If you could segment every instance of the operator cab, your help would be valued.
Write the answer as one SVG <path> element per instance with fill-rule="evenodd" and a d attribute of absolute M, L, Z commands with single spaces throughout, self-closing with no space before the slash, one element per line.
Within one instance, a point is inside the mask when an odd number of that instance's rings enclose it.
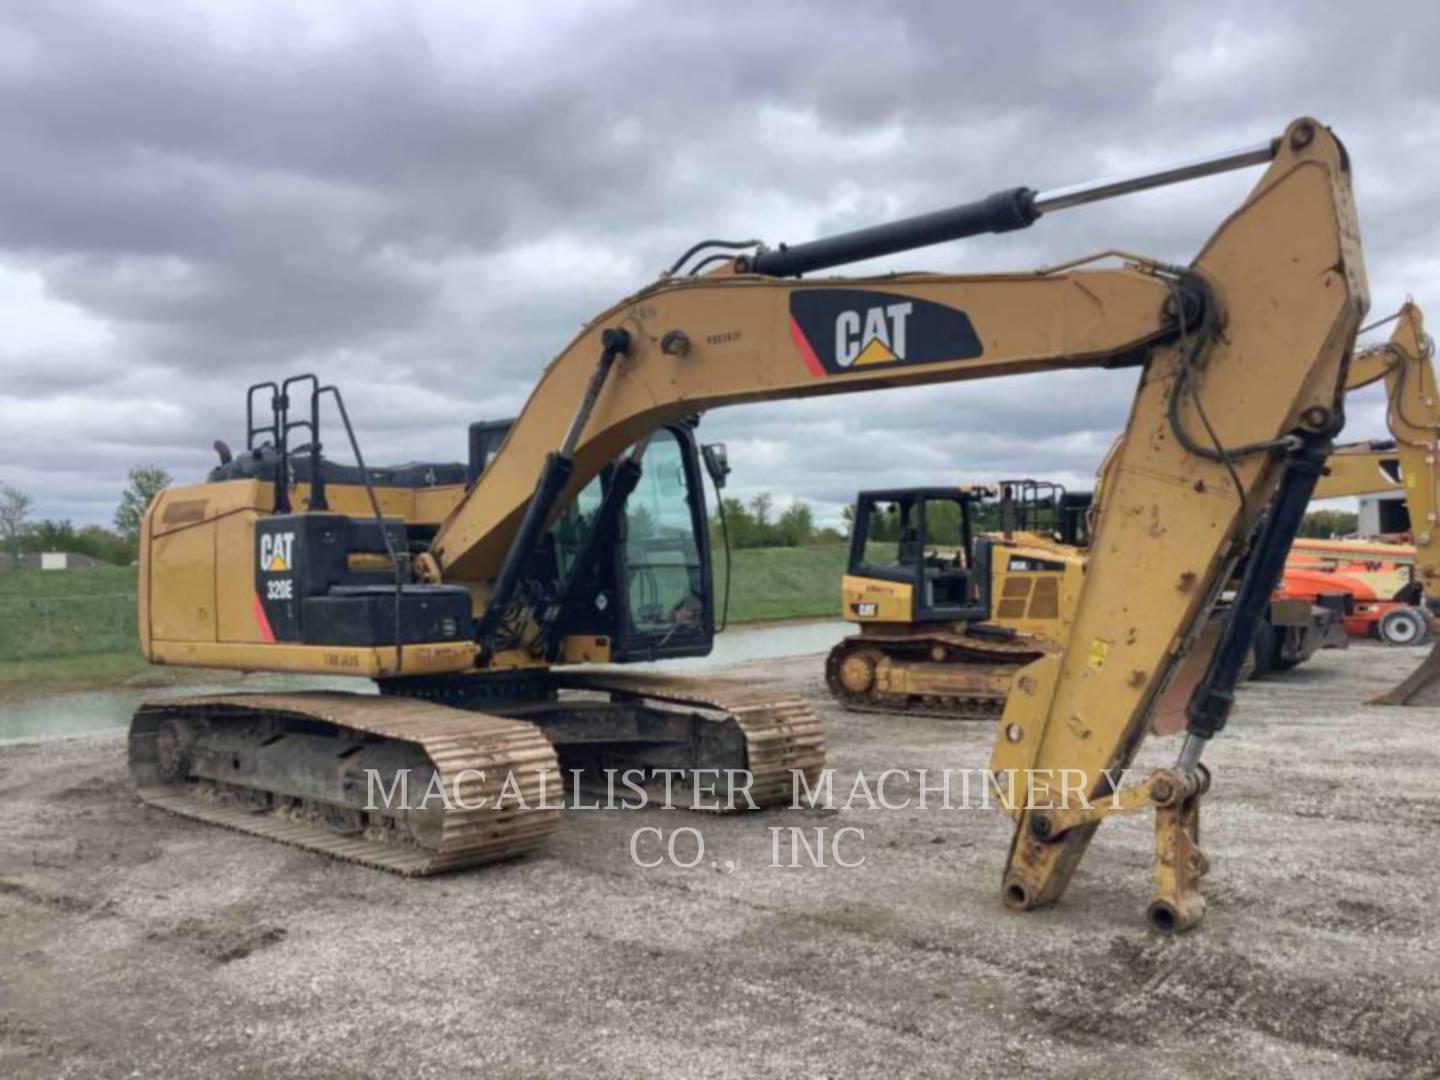
<path fill-rule="evenodd" d="M 860 492 L 855 509 L 848 576 L 911 586 L 910 610 L 889 621 L 919 622 L 986 619 L 989 608 L 989 545 L 975 545 L 974 510 L 993 494 L 989 489 L 949 487 Z M 871 611 L 846 612 L 847 616 L 874 617 Z"/>
<path fill-rule="evenodd" d="M 607 638 L 612 662 L 639 661 L 706 655 L 711 651 L 715 629 L 710 541 L 704 487 L 705 470 L 720 487 L 728 470 L 722 445 L 698 447 L 693 420 L 663 427 L 651 437 L 638 463 L 639 479 L 622 474 L 627 454 L 608 465 L 568 503 L 528 557 L 519 593 L 548 614 L 542 633 L 552 653 L 564 636 Z M 469 473 L 473 482 L 482 475 L 502 445 L 513 421 L 483 421 L 471 425 Z"/>

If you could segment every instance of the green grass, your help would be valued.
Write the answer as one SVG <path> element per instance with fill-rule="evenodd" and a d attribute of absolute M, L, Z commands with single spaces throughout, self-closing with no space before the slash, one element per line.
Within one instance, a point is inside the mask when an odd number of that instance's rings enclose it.
<path fill-rule="evenodd" d="M 13 569 L 5 565 L 0 556 L 0 600 L 39 597 L 69 597 L 124 593 L 135 594 L 137 589 L 137 571 L 135 567 L 102 566 L 85 569 L 58 571 L 44 571 L 36 569 Z"/>
<path fill-rule="evenodd" d="M 220 673 L 207 669 L 151 665 L 136 651 L 18 660 L 0 661 L 0 709 L 6 703 L 62 692 L 109 690 L 122 686 L 153 688 L 215 681 L 219 678 L 232 677 L 234 673 Z"/>
<path fill-rule="evenodd" d="M 150 666 L 137 651 L 17 660 L 0 662 L 0 691 L 22 686 L 43 685 L 62 685 L 73 688 L 92 686 L 114 686 L 150 670 Z"/>
<path fill-rule="evenodd" d="M 834 545 L 799 548 L 760 548 L 735 551 L 729 614 L 730 625 L 761 621 L 811 617 L 840 617 L 840 583 L 846 566 L 848 549 L 846 545 Z M 720 551 L 715 559 L 716 618 L 720 617 L 725 577 L 724 554 Z"/>
<path fill-rule="evenodd" d="M 0 664 L 107 653 L 123 653 L 135 650 L 137 637 L 136 571 L 129 567 L 99 567 L 88 569 L 61 571 L 0 569 Z"/>

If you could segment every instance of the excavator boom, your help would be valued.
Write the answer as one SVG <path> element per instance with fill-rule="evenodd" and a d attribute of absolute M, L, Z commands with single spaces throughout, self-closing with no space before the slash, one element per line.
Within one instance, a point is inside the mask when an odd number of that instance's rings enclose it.
<path fill-rule="evenodd" d="M 431 548 L 445 580 L 490 580 L 497 576 L 549 454 L 560 446 L 593 381 L 605 328 L 627 331 L 628 351 L 614 361 L 574 451 L 574 470 L 556 505 L 562 505 L 623 450 L 666 423 L 723 406 L 1011 375 L 1074 367 L 1139 365 L 1153 345 L 1179 336 L 1179 322 L 1164 312 L 1178 294 L 1194 299 L 1175 278 L 1134 266 L 1118 269 L 973 277 L 910 274 L 871 279 L 780 280 L 750 275 L 720 275 L 664 281 L 626 300 L 599 317 L 550 365 L 489 467 L 443 525 Z"/>

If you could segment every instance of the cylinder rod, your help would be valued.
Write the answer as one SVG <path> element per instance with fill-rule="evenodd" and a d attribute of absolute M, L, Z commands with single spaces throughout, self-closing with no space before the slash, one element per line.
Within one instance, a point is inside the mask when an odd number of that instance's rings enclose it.
<path fill-rule="evenodd" d="M 1033 199 L 1037 211 L 1044 213 L 1073 207 L 1154 188 L 1266 163 L 1273 160 L 1278 149 L 1278 140 L 1271 141 L 1246 149 L 1213 156 L 1135 177 L 1097 181 L 1039 193 Z"/>
<path fill-rule="evenodd" d="M 762 252 L 740 262 L 747 271 L 771 276 L 788 277 L 973 236 L 1028 228 L 1044 213 L 1269 162 L 1277 152 L 1279 140 L 1273 140 L 1262 145 L 1207 158 L 1131 178 L 1097 181 L 1041 193 L 1022 187 L 1005 190 L 976 201 L 851 232 Z"/>

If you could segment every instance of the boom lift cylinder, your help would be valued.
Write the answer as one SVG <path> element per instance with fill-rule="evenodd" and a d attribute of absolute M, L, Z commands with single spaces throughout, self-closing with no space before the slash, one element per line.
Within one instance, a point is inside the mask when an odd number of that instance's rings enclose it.
<path fill-rule="evenodd" d="M 749 269 L 758 274 L 786 277 L 979 235 L 1012 231 L 1029 227 L 1045 213 L 1272 161 L 1278 145 L 1273 140 L 1259 146 L 1220 155 L 1134 177 L 1086 183 L 1039 193 L 1025 186 L 1003 190 L 976 201 L 864 229 L 760 253 L 750 258 Z"/>
<path fill-rule="evenodd" d="M 548 522 L 557 500 L 566 487 L 573 471 L 575 447 L 591 415 L 615 360 L 629 350 L 630 339 L 626 330 L 605 330 L 601 357 L 559 450 L 547 456 L 543 470 L 520 527 L 511 544 L 482 617 L 477 625 L 476 638 L 487 649 L 509 607 L 528 555 Z"/>

